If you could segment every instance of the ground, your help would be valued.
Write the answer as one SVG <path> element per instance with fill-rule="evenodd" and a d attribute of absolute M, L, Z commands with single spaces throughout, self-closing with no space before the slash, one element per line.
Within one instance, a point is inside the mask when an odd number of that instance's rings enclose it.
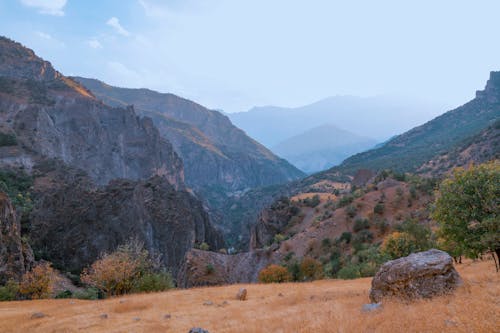
<path fill-rule="evenodd" d="M 9 302 L 0 302 L 0 332 L 188 332 L 191 327 L 203 327 L 212 333 L 233 332 L 406 332 L 500 332 L 500 273 L 496 273 L 491 259 L 477 262 L 468 261 L 456 267 L 465 282 L 453 295 L 418 301 L 408 304 L 396 301 L 385 301 L 381 310 L 368 313 L 361 311 L 362 305 L 369 302 L 368 297 L 371 278 L 351 280 L 325 280 L 306 283 L 232 285 L 228 286 L 169 291 L 162 293 L 133 295 L 97 301 L 69 300 L 71 299 Z M 240 287 L 248 288 L 248 301 L 236 301 L 235 296 Z M 36 319 L 30 319 L 35 312 L 43 312 L 47 317 Z"/>

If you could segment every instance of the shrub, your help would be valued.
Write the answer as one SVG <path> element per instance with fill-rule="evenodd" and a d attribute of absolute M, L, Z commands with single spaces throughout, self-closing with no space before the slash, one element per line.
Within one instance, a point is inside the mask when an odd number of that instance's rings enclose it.
<path fill-rule="evenodd" d="M 338 278 L 343 279 L 353 279 L 361 277 L 361 274 L 358 265 L 352 264 L 346 265 L 348 266 L 343 267 L 338 271 L 337 276 Z"/>
<path fill-rule="evenodd" d="M 84 269 L 81 275 L 81 281 L 88 285 L 96 288 L 104 292 L 107 296 L 124 294 L 130 292 L 133 288 L 137 280 L 143 275 L 152 269 L 152 264 L 149 258 L 149 253 L 143 249 L 143 245 L 136 241 L 121 246 L 114 252 L 110 254 L 103 254 L 100 259 L 96 261 L 89 267 Z"/>
<path fill-rule="evenodd" d="M 329 249 L 330 248 L 332 244 L 330 239 L 328 238 L 324 238 L 321 243 L 321 246 L 326 249 Z"/>
<path fill-rule="evenodd" d="M 205 268 L 206 274 L 211 274 L 215 272 L 215 268 L 214 268 L 213 264 L 207 264 Z"/>
<path fill-rule="evenodd" d="M 15 281 L 11 279 L 10 281 L 9 279 L 5 285 L 0 287 L 0 301 L 11 301 L 17 299 L 17 298 L 19 291 L 19 284 Z"/>
<path fill-rule="evenodd" d="M 352 236 L 351 232 L 343 232 L 339 238 L 338 241 L 340 242 L 345 241 L 346 244 L 349 244 L 352 238 Z"/>
<path fill-rule="evenodd" d="M 381 247 L 381 252 L 386 255 L 393 259 L 394 259 L 406 256 L 415 251 L 416 246 L 412 236 L 405 232 L 394 232 L 387 236 L 384 240 Z"/>
<path fill-rule="evenodd" d="M 285 240 L 286 240 L 286 236 L 283 235 L 279 233 L 274 236 L 274 242 L 279 244 L 280 243 Z"/>
<path fill-rule="evenodd" d="M 288 282 L 292 280 L 291 275 L 285 267 L 274 264 L 268 266 L 259 272 L 258 278 L 260 282 L 265 283 L 277 283 Z"/>
<path fill-rule="evenodd" d="M 300 265 L 300 272 L 301 280 L 313 280 L 321 278 L 323 275 L 323 268 L 320 262 L 312 258 L 308 257 L 307 257 L 302 260 L 302 261 Z"/>
<path fill-rule="evenodd" d="M 13 146 L 17 144 L 16 136 L 12 134 L 0 133 L 0 147 L 3 146 Z"/>
<path fill-rule="evenodd" d="M 65 290 L 56 294 L 55 297 L 57 299 L 61 299 L 72 298 L 73 294 L 70 290 Z"/>
<path fill-rule="evenodd" d="M 353 230 L 354 232 L 358 232 L 365 229 L 369 229 L 370 225 L 369 226 L 369 221 L 366 219 L 365 219 L 357 218 L 354 223 Z"/>
<path fill-rule="evenodd" d="M 204 242 L 200 244 L 199 249 L 204 251 L 208 251 L 210 250 L 210 246 L 205 242 Z"/>
<path fill-rule="evenodd" d="M 21 295 L 30 299 L 39 299 L 48 298 L 53 291 L 54 284 L 57 280 L 56 274 L 50 263 L 44 262 L 35 266 L 31 271 L 27 272 L 22 276 L 21 281 L 19 287 L 19 291 Z"/>
<path fill-rule="evenodd" d="M 170 273 L 166 272 L 160 272 L 158 273 L 147 273 L 140 277 L 135 284 L 133 290 L 135 292 L 156 292 L 163 291 L 174 288 L 174 282 L 172 277 Z"/>
<path fill-rule="evenodd" d="M 78 299 L 89 300 L 96 300 L 100 298 L 99 295 L 99 291 L 97 288 L 91 287 L 80 291 L 76 291 L 73 293 L 73 297 Z"/>
<path fill-rule="evenodd" d="M 308 198 L 304 199 L 304 203 L 305 205 L 313 208 L 319 205 L 320 203 L 320 199 L 319 195 L 315 195 L 311 198 Z"/>
<path fill-rule="evenodd" d="M 350 205 L 345 209 L 346 211 L 347 216 L 351 218 L 355 217 L 355 216 L 357 212 L 357 208 L 355 206 L 351 205 Z"/>
<path fill-rule="evenodd" d="M 384 204 L 379 202 L 380 203 L 377 203 L 374 207 L 374 213 L 379 214 L 383 214 L 385 209 L 385 208 Z"/>
<path fill-rule="evenodd" d="M 388 230 L 389 226 L 389 225 L 386 219 L 383 219 L 377 218 L 375 222 L 375 227 L 379 230 L 379 234 L 382 235 Z"/>
<path fill-rule="evenodd" d="M 353 202 L 354 198 L 352 195 L 346 195 L 339 199 L 339 200 L 337 204 L 337 208 L 345 207 Z"/>

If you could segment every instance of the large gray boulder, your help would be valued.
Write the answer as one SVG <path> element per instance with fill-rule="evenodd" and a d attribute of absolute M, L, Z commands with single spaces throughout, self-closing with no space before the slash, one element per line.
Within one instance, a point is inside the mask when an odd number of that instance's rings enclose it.
<path fill-rule="evenodd" d="M 432 249 L 424 252 L 415 253 L 405 257 L 390 261 L 383 265 L 372 280 L 372 287 L 370 293 L 370 300 L 375 303 L 380 301 L 385 297 L 395 297 L 407 300 L 422 298 L 428 298 L 453 291 L 461 282 L 461 278 L 453 266 L 453 262 L 452 257 L 445 252 L 436 249 Z"/>

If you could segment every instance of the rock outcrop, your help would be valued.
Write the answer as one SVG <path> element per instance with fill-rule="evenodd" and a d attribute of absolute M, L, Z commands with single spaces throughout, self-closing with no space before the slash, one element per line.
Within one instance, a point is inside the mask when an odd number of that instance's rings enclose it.
<path fill-rule="evenodd" d="M 204 286 L 256 282 L 260 271 L 270 264 L 279 262 L 279 258 L 273 253 L 269 251 L 259 250 L 231 255 L 193 249 L 187 253 L 185 261 L 179 272 L 177 280 L 179 287 L 188 288 L 198 286 Z"/>
<path fill-rule="evenodd" d="M 92 188 L 83 176 L 79 180 L 57 173 L 48 177 L 38 179 L 40 191 L 35 192 L 35 207 L 30 217 L 33 247 L 43 258 L 52 262 L 58 267 L 77 272 L 97 259 L 102 252 L 109 252 L 133 238 L 144 243 L 145 248 L 152 254 L 159 257 L 162 265 L 176 274 L 183 261 L 185 253 L 195 245 L 205 242 L 209 244 L 212 249 L 216 250 L 224 246 L 223 239 L 209 222 L 208 216 L 198 200 L 186 191 L 179 191 L 159 176 L 140 181 L 124 180 L 113 180 L 105 188 Z M 43 184 L 53 185 L 43 188 Z"/>
<path fill-rule="evenodd" d="M 155 175 L 161 175 L 177 187 L 183 187 L 183 171 L 182 162 L 169 142 L 162 137 L 149 118 L 140 119 L 132 107 L 116 108 L 103 104 L 81 85 L 57 72 L 49 63 L 39 58 L 30 50 L 4 37 L 0 37 L 0 110 L 1 132 L 11 132 L 22 150 L 18 155 L 18 161 L 25 155 L 26 164 L 33 164 L 32 159 L 39 155 L 50 158 L 57 158 L 68 164 L 86 171 L 97 184 L 105 184 L 114 178 L 145 179 Z M 5 159 L 0 156 L 0 166 L 11 163 L 14 156 Z"/>
<path fill-rule="evenodd" d="M 4 193 L 0 191 L 0 285 L 4 284 L 9 279 L 18 280 L 31 266 L 33 262 L 33 256 L 29 245 L 25 244 L 21 237 L 21 226 L 16 214 L 15 210 L 8 196 Z"/>
<path fill-rule="evenodd" d="M 370 293 L 370 300 L 375 303 L 379 302 L 385 297 L 394 297 L 406 300 L 410 300 L 420 298 L 428 298 L 444 294 L 454 290 L 461 282 L 460 277 L 454 267 L 452 257 L 445 252 L 435 249 L 423 252 L 415 253 L 405 257 L 390 261 L 384 264 L 376 274 L 372 281 L 372 287 Z"/>

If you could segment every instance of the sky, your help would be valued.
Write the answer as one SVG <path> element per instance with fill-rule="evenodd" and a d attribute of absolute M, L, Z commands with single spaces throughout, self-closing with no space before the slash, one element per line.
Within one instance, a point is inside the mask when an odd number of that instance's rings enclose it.
<path fill-rule="evenodd" d="M 342 95 L 366 96 L 393 95 L 455 107 L 473 98 L 475 91 L 483 88 L 491 70 L 500 70 L 499 20 L 500 0 L 407 0 L 347 1 L 323 0 L 79 0 L 0 0 L 0 33 L 31 48 L 65 75 L 77 75 L 96 78 L 121 87 L 144 87 L 163 92 L 170 92 L 196 101 L 208 107 L 229 112 L 245 111 L 255 105 L 275 105 L 291 107 L 308 104 L 329 96 Z"/>

